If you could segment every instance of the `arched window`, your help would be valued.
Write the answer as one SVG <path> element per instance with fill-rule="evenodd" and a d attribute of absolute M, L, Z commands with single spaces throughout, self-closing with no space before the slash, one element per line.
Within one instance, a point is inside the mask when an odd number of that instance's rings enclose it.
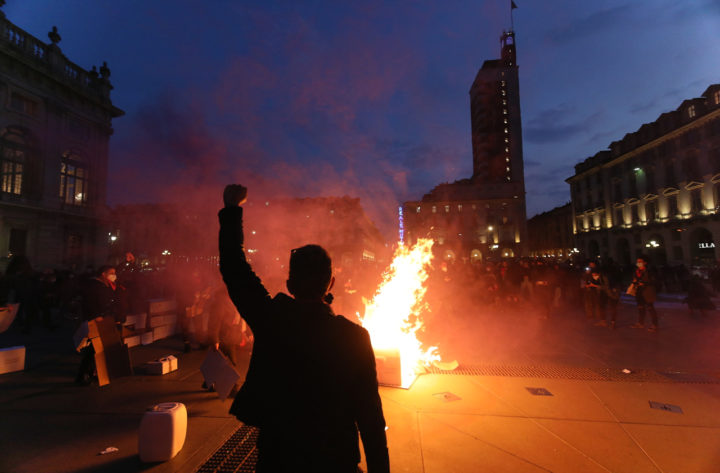
<path fill-rule="evenodd" d="M 22 131 L 14 127 L 9 127 L 0 131 L 0 190 L 4 193 L 17 195 L 21 195 L 23 191 L 23 173 L 26 160 L 28 147 L 26 137 Z"/>
<path fill-rule="evenodd" d="M 79 155 L 71 151 L 65 151 L 61 157 L 59 196 L 63 204 L 67 205 L 82 206 L 88 202 L 88 175 L 87 166 Z"/>

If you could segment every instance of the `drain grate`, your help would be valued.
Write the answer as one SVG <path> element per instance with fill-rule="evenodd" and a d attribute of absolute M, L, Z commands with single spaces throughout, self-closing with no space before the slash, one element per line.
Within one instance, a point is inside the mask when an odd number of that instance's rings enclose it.
<path fill-rule="evenodd" d="M 550 379 L 560 379 L 594 381 L 622 381 L 668 383 L 691 383 L 720 384 L 720 377 L 697 373 L 675 372 L 667 372 L 638 369 L 627 373 L 620 369 L 610 368 L 588 368 L 548 365 L 529 366 L 525 365 L 481 365 L 477 366 L 461 365 L 456 369 L 451 371 L 430 367 L 426 369 L 427 374 L 450 375 L 484 376 L 532 377 Z"/>
<path fill-rule="evenodd" d="M 599 374 L 609 381 L 643 382 L 666 383 L 672 381 L 653 370 L 640 369 L 623 371 L 622 369 L 610 368 L 602 368 L 594 370 Z M 629 373 L 625 371 L 630 371 Z"/>
<path fill-rule="evenodd" d="M 660 374 L 676 382 L 682 383 L 703 384 L 713 384 L 720 383 L 720 379 L 706 374 L 698 373 L 679 372 L 671 371 L 661 371 Z"/>
<path fill-rule="evenodd" d="M 432 374 L 448 374 L 478 376 L 498 376 L 521 377 L 533 377 L 559 379 L 594 380 L 605 380 L 602 376 L 595 372 L 586 368 L 568 367 L 547 365 L 533 366 L 511 365 L 494 365 L 472 366 L 460 365 L 457 369 L 450 371 L 440 370 L 434 367 L 428 368 L 428 372 Z"/>
<path fill-rule="evenodd" d="M 256 444 L 258 433 L 257 428 L 246 426 L 242 426 L 202 465 L 198 468 L 197 473 L 254 473 L 257 461 L 257 453 Z"/>

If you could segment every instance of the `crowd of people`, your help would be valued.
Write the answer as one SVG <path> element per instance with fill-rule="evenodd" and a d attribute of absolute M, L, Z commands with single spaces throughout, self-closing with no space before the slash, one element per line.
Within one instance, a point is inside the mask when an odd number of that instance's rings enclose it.
<path fill-rule="evenodd" d="M 709 271 L 707 281 L 681 267 L 653 268 L 642 255 L 633 266 L 620 266 L 611 260 L 601 264 L 595 261 L 578 264 L 537 259 L 504 260 L 469 263 L 435 260 L 429 276 L 425 298 L 430 307 L 445 314 L 530 307 L 541 317 L 548 318 L 579 311 L 598 326 L 616 328 L 618 307 L 622 294 L 635 298 L 638 313 L 637 320 L 631 327 L 657 331 L 658 318 L 654 303 L 658 292 L 682 292 L 691 314 L 706 315 L 715 308 L 711 299 L 712 293 L 720 293 L 720 265 Z M 111 315 L 119 325 L 124 322 L 126 315 L 146 312 L 148 299 L 176 298 L 186 350 L 213 347 L 223 352 L 232 362 L 237 362 L 239 351 L 253 342 L 252 333 L 231 302 L 214 262 L 192 263 L 176 263 L 152 270 L 142 269 L 128 252 L 124 261 L 116 266 L 89 267 L 79 272 L 64 270 L 37 272 L 25 256 L 12 257 L 0 282 L 0 304 L 20 303 L 16 324 L 25 333 L 41 327 L 54 332 L 62 324 L 76 325 L 82 321 Z M 365 301 L 371 299 L 381 280 L 381 267 L 365 263 L 356 267 L 335 268 L 334 310 L 357 322 L 363 313 Z M 86 383 L 91 371 L 91 352 L 85 350 L 78 381 Z"/>

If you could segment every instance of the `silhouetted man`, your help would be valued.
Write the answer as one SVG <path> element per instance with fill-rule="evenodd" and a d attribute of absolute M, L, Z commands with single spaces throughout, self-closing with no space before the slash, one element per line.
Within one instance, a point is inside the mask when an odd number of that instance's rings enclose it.
<path fill-rule="evenodd" d="M 228 185 L 223 194 L 225 206 L 219 213 L 220 227 L 219 243 L 221 272 L 232 301 L 253 331 L 255 342 L 247 376 L 230 410 L 239 420 L 259 428 L 257 472 L 356 473 L 359 464 L 358 429 L 361 436 L 370 473 L 390 471 L 384 420 L 378 389 L 374 355 L 368 332 L 361 327 L 334 313 L 325 300 L 334 281 L 330 258 L 323 248 L 313 244 L 292 250 L 287 287 L 293 298 L 281 292 L 272 299 L 246 260 L 243 247 L 242 204 L 246 201 L 247 191 L 242 185 Z"/>

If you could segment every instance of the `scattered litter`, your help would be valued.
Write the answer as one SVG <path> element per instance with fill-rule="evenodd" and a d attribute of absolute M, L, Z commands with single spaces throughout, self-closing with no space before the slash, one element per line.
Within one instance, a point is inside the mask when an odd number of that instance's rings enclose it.
<path fill-rule="evenodd" d="M 540 388 L 526 387 L 526 391 L 527 389 L 532 395 L 539 396 L 553 396 L 551 392 L 544 388 Z"/>
<path fill-rule="evenodd" d="M 631 370 L 627 369 L 623 369 L 622 372 L 626 374 L 631 374 L 632 372 Z"/>
<path fill-rule="evenodd" d="M 99 453 L 99 455 L 103 455 L 118 452 L 119 450 L 119 449 L 115 447 L 107 447 L 107 448 Z"/>
<path fill-rule="evenodd" d="M 459 364 L 457 360 L 454 360 L 450 362 L 433 361 L 433 366 L 438 369 L 444 371 L 452 371 L 458 368 Z"/>
<path fill-rule="evenodd" d="M 450 392 L 443 392 L 441 393 L 436 393 L 431 396 L 435 397 L 437 399 L 441 400 L 444 402 L 449 402 L 461 400 L 462 398 Z"/>

